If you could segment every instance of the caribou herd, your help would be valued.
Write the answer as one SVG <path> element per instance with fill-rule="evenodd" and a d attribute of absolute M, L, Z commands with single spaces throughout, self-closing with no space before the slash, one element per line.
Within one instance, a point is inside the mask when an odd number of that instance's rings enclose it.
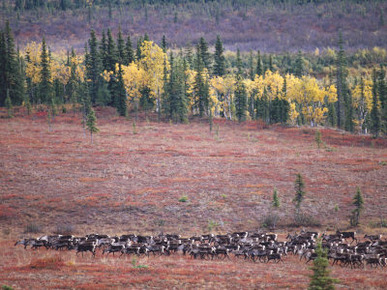
<path fill-rule="evenodd" d="M 59 251 L 66 250 L 75 250 L 77 256 L 89 252 L 95 257 L 98 250 L 104 255 L 142 255 L 149 256 L 178 254 L 187 255 L 195 259 L 205 259 L 205 260 L 238 258 L 255 262 L 267 263 L 271 262 L 278 263 L 283 262 L 285 257 L 289 255 L 298 255 L 301 260 L 305 260 L 307 264 L 317 258 L 315 251 L 319 239 L 332 265 L 337 265 L 342 267 L 359 268 L 369 267 L 374 268 L 385 268 L 387 264 L 387 239 L 383 240 L 381 235 L 365 235 L 361 240 L 357 238 L 355 232 L 338 232 L 330 234 L 314 232 L 302 230 L 300 233 L 288 234 L 285 241 L 278 241 L 277 234 L 258 232 L 236 232 L 229 234 L 219 235 L 209 234 L 187 238 L 183 238 L 179 235 L 173 234 L 160 234 L 156 236 L 147 236 L 131 234 L 116 236 L 112 236 L 97 234 L 92 234 L 81 237 L 76 237 L 72 235 L 45 235 L 38 238 L 26 238 L 16 242 L 15 245 L 23 245 L 26 250 L 28 246 L 34 250 L 42 247 Z"/>

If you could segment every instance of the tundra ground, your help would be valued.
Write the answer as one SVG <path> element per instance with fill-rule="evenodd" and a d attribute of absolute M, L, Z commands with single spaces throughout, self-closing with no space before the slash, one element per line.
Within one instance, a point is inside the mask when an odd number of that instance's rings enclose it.
<path fill-rule="evenodd" d="M 386 219 L 387 191 L 387 141 L 366 136 L 356 136 L 334 130 L 321 128 L 323 144 L 319 149 L 315 141 L 315 129 L 305 128 L 265 127 L 256 122 L 235 123 L 216 119 L 211 133 L 206 122 L 193 119 L 187 124 L 157 123 L 155 115 L 141 116 L 134 127 L 134 120 L 116 117 L 113 110 L 97 108 L 99 132 L 94 138 L 94 145 L 82 127 L 79 114 L 70 112 L 56 116 L 50 130 L 44 113 L 35 113 L 29 116 L 20 111 L 13 119 L 0 118 L 0 187 L 1 267 L 0 283 L 17 287 L 68 288 L 123 287 L 197 288 L 272 288 L 285 287 L 303 288 L 308 284 L 309 266 L 293 257 L 287 257 L 282 265 L 272 264 L 266 265 L 243 261 L 203 261 L 181 256 L 138 258 L 138 263 L 148 265 L 147 269 L 135 269 L 130 258 L 104 257 L 76 257 L 74 252 L 34 251 L 12 247 L 17 238 L 51 233 L 66 228 L 79 235 L 95 232 L 110 234 L 137 233 L 145 234 L 178 233 L 188 236 L 210 232 L 220 233 L 261 228 L 264 217 L 269 214 L 274 186 L 278 189 L 281 205 L 277 213 L 280 219 L 277 231 L 283 232 L 299 230 L 292 227 L 294 211 L 294 182 L 296 173 L 301 173 L 305 180 L 306 195 L 300 209 L 311 217 L 321 226 L 314 228 L 320 231 L 347 228 L 357 185 L 363 191 L 364 207 L 357 233 L 386 233 L 386 228 L 374 228 L 382 219 Z M 370 269 L 359 270 L 333 267 L 332 275 L 341 280 L 342 287 L 359 288 L 382 288 L 386 286 L 387 271 Z"/>

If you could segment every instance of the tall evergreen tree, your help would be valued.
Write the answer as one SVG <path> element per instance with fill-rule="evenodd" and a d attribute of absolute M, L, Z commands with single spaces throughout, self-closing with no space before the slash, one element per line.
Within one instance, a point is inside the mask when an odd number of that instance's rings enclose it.
<path fill-rule="evenodd" d="M 289 119 L 290 105 L 287 99 L 287 78 L 285 75 L 282 90 L 282 98 L 280 101 L 280 119 L 279 121 L 283 124 L 285 124 L 288 120 Z"/>
<path fill-rule="evenodd" d="M 96 36 L 94 30 L 91 30 L 90 38 L 88 42 L 88 50 L 86 46 L 85 58 L 86 74 L 88 79 L 90 83 L 89 91 L 91 103 L 95 105 L 98 95 L 99 88 L 102 84 L 100 83 L 102 82 L 101 75 L 102 71 L 101 66 L 101 60 L 100 55 L 98 51 L 98 44 Z"/>
<path fill-rule="evenodd" d="M 51 79 L 50 62 L 50 61 L 46 44 L 45 39 L 44 37 L 42 41 L 41 60 L 41 64 L 40 62 L 41 70 L 41 80 L 39 84 L 39 95 L 40 101 L 47 104 L 51 104 L 52 102 L 53 95 Z"/>
<path fill-rule="evenodd" d="M 343 128 L 345 124 L 345 106 L 347 98 L 348 89 L 347 88 L 346 78 L 347 74 L 346 67 L 346 60 L 345 53 L 343 47 L 343 41 L 341 31 L 339 34 L 339 43 L 338 41 L 339 51 L 336 60 L 336 77 L 337 99 L 336 111 L 337 115 L 337 124 L 339 128 Z"/>
<path fill-rule="evenodd" d="M 235 98 L 236 116 L 237 116 L 239 122 L 245 121 L 246 119 L 247 103 L 247 95 L 245 86 L 243 80 L 242 69 L 242 65 L 239 48 L 237 51 L 237 70 L 236 79 L 235 90 L 234 94 Z"/>
<path fill-rule="evenodd" d="M 264 75 L 263 74 L 263 65 L 261 57 L 261 55 L 260 51 L 258 51 L 257 56 L 257 67 L 256 71 L 258 76 Z"/>
<path fill-rule="evenodd" d="M 135 58 L 132 44 L 130 36 L 127 37 L 126 46 L 126 53 L 125 57 L 124 62 L 123 64 L 127 66 L 128 65 L 133 62 L 134 62 Z"/>
<path fill-rule="evenodd" d="M 215 45 L 214 64 L 214 70 L 213 74 L 216 76 L 223 76 L 225 73 L 225 58 L 223 54 L 224 50 L 223 48 L 223 44 L 219 35 L 217 35 L 217 37 Z"/>
<path fill-rule="evenodd" d="M 199 41 L 200 56 L 204 67 L 208 69 L 209 73 L 211 70 L 211 56 L 208 50 L 208 45 L 206 41 L 202 36 Z"/>
<path fill-rule="evenodd" d="M 117 74 L 117 81 L 115 85 L 115 94 L 114 99 L 116 100 L 116 104 L 117 112 L 118 112 L 120 116 L 127 116 L 127 100 L 125 87 L 123 79 L 123 73 L 122 68 L 120 63 L 119 66 Z"/>
<path fill-rule="evenodd" d="M 249 76 L 250 80 L 254 80 L 255 76 L 254 66 L 253 57 L 253 53 L 254 52 L 250 51 L 249 60 Z"/>
<path fill-rule="evenodd" d="M 137 61 L 140 61 L 142 57 L 141 48 L 141 47 L 143 43 L 144 39 L 140 36 L 137 41 L 136 53 L 136 57 Z"/>
<path fill-rule="evenodd" d="M 107 51 L 106 68 L 104 68 L 108 71 L 112 71 L 115 72 L 115 66 L 118 60 L 118 58 L 116 46 L 110 29 L 108 29 L 107 34 Z"/>
<path fill-rule="evenodd" d="M 121 64 L 124 64 L 126 56 L 125 45 L 125 43 L 122 35 L 121 28 L 119 28 L 119 30 L 117 38 L 117 62 Z"/>
<path fill-rule="evenodd" d="M 380 104 L 381 124 L 381 129 L 385 135 L 387 132 L 387 90 L 386 73 L 385 69 L 383 65 L 380 65 L 380 68 L 378 74 L 378 92 Z"/>
<path fill-rule="evenodd" d="M 170 117 L 170 104 L 169 100 L 170 94 L 169 88 L 170 90 L 170 83 L 168 77 L 167 59 L 166 55 L 164 58 L 163 67 L 163 85 L 162 104 L 162 110 L 164 115 L 168 118 Z"/>
<path fill-rule="evenodd" d="M 379 108 L 378 103 L 378 88 L 377 73 L 375 69 L 373 71 L 372 77 L 373 81 L 372 92 L 372 99 L 371 120 L 371 134 L 372 132 L 375 137 L 378 137 L 380 133 L 381 128 L 381 124 Z"/>
<path fill-rule="evenodd" d="M 207 111 L 209 103 L 209 89 L 208 82 L 204 79 L 203 74 L 204 65 L 202 59 L 200 46 L 198 43 L 197 47 L 196 62 L 196 69 L 197 73 L 195 77 L 194 86 L 194 93 L 196 96 L 196 100 L 195 107 L 199 108 L 199 113 L 200 117 L 204 117 L 203 116 Z"/>
<path fill-rule="evenodd" d="M 69 61 L 70 69 L 70 76 L 67 87 L 67 93 L 69 97 L 69 100 L 74 106 L 77 102 L 77 93 L 79 82 L 76 72 L 77 70 L 77 62 L 75 61 L 76 55 L 74 49 L 72 49 L 71 52 L 71 57 Z"/>
<path fill-rule="evenodd" d="M 304 61 L 301 50 L 299 50 L 297 56 L 295 64 L 294 73 L 294 75 L 300 78 L 303 76 L 304 68 Z"/>
<path fill-rule="evenodd" d="M 177 123 L 178 122 L 185 122 L 187 119 L 187 112 L 188 114 L 185 81 L 186 83 L 185 74 L 185 67 L 184 63 L 181 58 L 176 60 L 175 61 L 171 52 L 170 62 L 171 66 L 171 70 L 168 89 L 169 93 L 169 103 L 170 113 L 169 115 L 170 119 Z"/>
<path fill-rule="evenodd" d="M 108 68 L 108 56 L 107 45 L 107 41 L 105 31 L 103 31 L 102 34 L 101 41 L 99 45 L 99 54 L 101 61 L 102 67 L 102 71 L 106 70 L 109 71 Z"/>
<path fill-rule="evenodd" d="M 348 90 L 345 95 L 346 96 L 345 101 L 345 130 L 350 132 L 354 132 L 354 126 L 355 128 L 354 121 L 353 112 L 352 95 L 350 91 Z"/>
<path fill-rule="evenodd" d="M 164 53 L 168 52 L 167 51 L 167 44 L 166 37 L 164 34 L 162 37 L 161 47 Z"/>
<path fill-rule="evenodd" d="M 13 35 L 8 21 L 7 19 L 4 32 L 0 31 L 0 106 L 4 105 L 7 89 L 14 105 L 20 105 L 24 99 L 24 91 L 23 74 L 21 70 L 21 65 L 18 53 L 16 52 Z"/>
<path fill-rule="evenodd" d="M 195 65 L 194 62 L 194 57 L 193 53 L 192 46 L 193 45 L 189 44 L 186 46 L 185 57 L 187 61 L 187 63 L 191 69 L 193 69 Z"/>
<path fill-rule="evenodd" d="M 271 55 L 270 53 L 269 60 L 269 70 L 272 72 L 274 72 L 273 59 L 272 53 Z"/>

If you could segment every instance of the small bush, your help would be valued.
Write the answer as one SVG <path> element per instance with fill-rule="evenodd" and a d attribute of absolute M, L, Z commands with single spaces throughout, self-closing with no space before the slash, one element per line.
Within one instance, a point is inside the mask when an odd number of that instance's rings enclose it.
<path fill-rule="evenodd" d="M 24 232 L 27 233 L 40 233 L 42 232 L 41 227 L 41 226 L 33 222 L 28 224 L 27 224 Z"/>
<path fill-rule="evenodd" d="M 180 197 L 178 201 L 181 202 L 187 202 L 188 201 L 188 197 L 187 196 L 184 196 Z"/>
<path fill-rule="evenodd" d="M 270 228 L 275 228 L 277 225 L 279 220 L 279 216 L 277 214 L 273 213 L 272 213 L 265 216 L 262 223 L 262 227 L 272 229 Z"/>
<path fill-rule="evenodd" d="M 137 262 L 136 258 L 133 258 L 131 263 L 132 263 L 133 268 L 138 269 L 145 269 L 149 267 L 146 265 L 137 264 Z"/>
<path fill-rule="evenodd" d="M 2 285 L 1 289 L 4 290 L 12 290 L 14 289 L 10 286 L 4 285 Z"/>
<path fill-rule="evenodd" d="M 209 232 L 212 232 L 213 229 L 219 226 L 219 223 L 213 220 L 209 220 L 208 223 L 207 227 Z"/>

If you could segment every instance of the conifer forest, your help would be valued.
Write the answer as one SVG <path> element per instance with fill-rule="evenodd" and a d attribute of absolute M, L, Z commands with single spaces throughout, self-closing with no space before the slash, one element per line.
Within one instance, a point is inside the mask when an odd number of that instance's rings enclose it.
<path fill-rule="evenodd" d="M 387 1 L 328 0 L 1 0 L 0 5 L 0 259 L 0 286 L 4 289 L 145 289 L 281 288 L 310 289 L 386 289 L 387 283 Z"/>

